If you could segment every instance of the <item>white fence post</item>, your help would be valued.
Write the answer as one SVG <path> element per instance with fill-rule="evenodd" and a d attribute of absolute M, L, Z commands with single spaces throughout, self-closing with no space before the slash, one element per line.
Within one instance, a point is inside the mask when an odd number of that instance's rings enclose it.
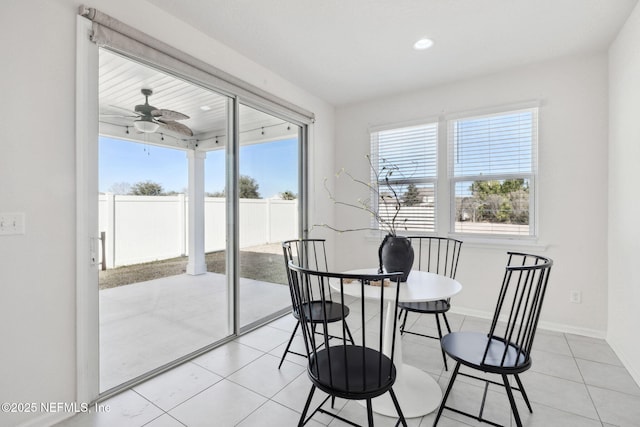
<path fill-rule="evenodd" d="M 182 256 L 186 255 L 187 235 L 186 210 L 187 211 L 185 194 L 181 192 L 178 196 L 178 222 L 177 226 L 178 234 L 178 239 L 179 251 Z"/>
<path fill-rule="evenodd" d="M 112 269 L 115 265 L 115 242 L 116 204 L 115 195 L 112 193 L 107 193 L 106 204 L 106 213 L 107 217 L 106 226 L 106 241 L 105 246 L 107 267 Z"/>
<path fill-rule="evenodd" d="M 271 219 L 271 210 L 272 208 L 271 199 L 266 199 L 266 236 L 265 240 L 267 243 L 271 242 L 271 230 L 272 226 Z"/>

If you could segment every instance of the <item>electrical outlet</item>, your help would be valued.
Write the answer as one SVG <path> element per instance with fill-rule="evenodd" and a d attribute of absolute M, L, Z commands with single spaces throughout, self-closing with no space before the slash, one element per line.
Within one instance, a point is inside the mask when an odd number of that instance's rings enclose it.
<path fill-rule="evenodd" d="M 25 234 L 25 213 L 0 213 L 0 235 L 18 235 Z"/>
<path fill-rule="evenodd" d="M 579 304 L 581 303 L 581 291 L 573 290 L 570 292 L 569 302 Z"/>

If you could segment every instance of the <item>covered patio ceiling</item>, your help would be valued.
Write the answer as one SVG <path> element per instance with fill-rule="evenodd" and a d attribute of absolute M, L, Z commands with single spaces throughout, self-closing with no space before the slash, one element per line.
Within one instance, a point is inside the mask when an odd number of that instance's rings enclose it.
<path fill-rule="evenodd" d="M 224 148 L 227 136 L 227 97 L 184 80 L 139 63 L 101 48 L 99 70 L 99 131 L 101 135 L 150 144 L 166 146 L 188 150 L 195 149 L 206 151 Z M 297 127 L 284 120 L 246 106 L 241 104 L 239 121 L 241 145 L 258 143 L 297 136 Z M 154 92 L 149 98 L 149 104 L 159 109 L 173 110 L 188 115 L 188 119 L 177 121 L 192 130 L 193 136 L 184 135 L 161 126 L 156 132 L 150 133 L 139 132 L 133 125 L 137 117 L 134 111 L 136 105 L 144 104 L 145 99 L 141 89 L 150 89 Z"/>
<path fill-rule="evenodd" d="M 188 274 L 197 275 L 206 273 L 206 265 L 204 261 L 204 160 L 206 151 L 223 149 L 228 139 L 228 97 L 180 78 L 142 64 L 104 49 L 99 50 L 99 135 L 120 139 L 180 149 L 187 152 L 189 175 L 187 194 L 189 230 L 187 236 L 189 259 L 186 270 Z M 285 120 L 241 104 L 238 117 L 240 145 L 254 144 L 297 137 L 299 128 Z M 153 92 L 148 101 L 154 108 L 176 111 L 189 117 L 177 121 L 190 129 L 194 135 L 188 135 L 161 125 L 155 132 L 139 132 L 133 123 L 141 118 L 135 107 L 146 102 L 142 89 L 151 89 Z"/>

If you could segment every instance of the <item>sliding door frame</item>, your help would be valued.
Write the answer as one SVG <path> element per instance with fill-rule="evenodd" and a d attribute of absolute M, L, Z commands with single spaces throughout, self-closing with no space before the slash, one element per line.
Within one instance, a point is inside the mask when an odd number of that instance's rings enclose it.
<path fill-rule="evenodd" d="M 98 191 L 98 97 L 99 47 L 89 39 L 92 29 L 92 22 L 78 15 L 77 19 L 76 96 L 76 188 L 77 192 L 76 221 L 76 306 L 77 403 L 98 402 L 178 365 L 192 359 L 250 330 L 250 328 L 240 328 L 239 315 L 239 232 L 238 219 L 239 205 L 237 184 L 239 173 L 239 107 L 241 103 L 287 120 L 299 127 L 299 212 L 299 237 L 304 237 L 307 228 L 308 144 L 309 123 L 302 122 L 278 108 L 271 109 L 267 102 L 245 98 L 186 75 L 180 75 L 136 58 L 130 58 L 196 85 L 228 97 L 228 133 L 226 153 L 226 184 L 229 194 L 226 210 L 227 214 L 227 269 L 230 313 L 229 317 L 232 327 L 232 335 L 114 388 L 100 394 L 98 261 L 97 257 L 99 245 L 97 197 Z"/>
<path fill-rule="evenodd" d="M 97 167 L 98 151 L 98 70 L 99 66 L 98 47 L 90 41 L 91 23 L 82 17 L 77 16 L 76 59 L 76 203 L 76 323 L 77 403 L 95 402 L 99 395 L 99 320 L 97 248 L 98 230 L 98 208 L 96 203 L 98 184 L 98 171 Z"/>

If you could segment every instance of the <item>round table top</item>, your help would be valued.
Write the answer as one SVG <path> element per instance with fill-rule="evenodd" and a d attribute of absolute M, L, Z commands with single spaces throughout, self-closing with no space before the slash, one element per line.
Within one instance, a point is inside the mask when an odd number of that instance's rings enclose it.
<path fill-rule="evenodd" d="M 412 270 L 410 273 L 406 282 L 401 282 L 398 302 L 419 302 L 439 300 L 451 297 L 461 291 L 462 285 L 456 280 L 438 274 L 416 270 Z M 345 283 L 344 284 L 344 294 L 352 296 L 361 297 L 361 290 L 358 282 Z M 380 299 L 380 286 L 366 286 L 364 298 Z M 377 274 L 377 268 L 351 270 L 344 273 L 355 274 Z M 385 287 L 385 299 L 390 299 L 394 298 L 393 292 L 386 292 L 395 287 L 395 282 Z M 340 291 L 340 282 L 331 280 L 329 285 L 335 290 Z"/>

